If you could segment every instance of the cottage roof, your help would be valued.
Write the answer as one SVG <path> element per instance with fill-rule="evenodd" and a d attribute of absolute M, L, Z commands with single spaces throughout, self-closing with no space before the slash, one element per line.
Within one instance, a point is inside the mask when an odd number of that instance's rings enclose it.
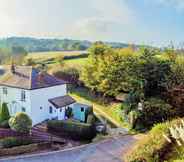
<path fill-rule="evenodd" d="M 5 74 L 4 73 L 0 79 L 0 85 L 6 86 L 19 88 L 31 90 L 34 89 L 44 88 L 58 85 L 65 84 L 66 84 L 66 81 L 62 80 L 59 79 L 47 73 L 43 73 L 36 69 L 31 66 L 15 66 L 13 72 L 11 66 L 8 66 Z"/>
<path fill-rule="evenodd" d="M 48 100 L 49 102 L 57 108 L 59 108 L 72 104 L 76 102 L 71 96 L 67 95 L 64 96 L 56 97 Z"/>

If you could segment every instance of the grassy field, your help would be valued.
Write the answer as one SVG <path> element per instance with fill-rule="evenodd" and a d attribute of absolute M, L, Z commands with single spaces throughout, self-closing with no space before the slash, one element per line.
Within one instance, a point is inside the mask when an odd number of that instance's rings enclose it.
<path fill-rule="evenodd" d="M 100 115 L 106 118 L 112 122 L 114 124 L 119 127 L 124 127 L 128 128 L 129 127 L 127 123 L 125 123 L 122 119 L 122 115 L 121 104 L 119 103 L 111 103 L 107 104 L 103 103 L 102 98 L 101 100 L 96 98 L 91 95 L 90 94 L 88 90 L 83 88 L 78 88 L 76 89 L 72 89 L 70 93 L 70 95 L 74 98 L 79 102 L 85 103 L 93 106 L 93 107 L 95 113 Z"/>
<path fill-rule="evenodd" d="M 31 58 L 35 60 L 41 60 L 39 59 L 43 60 L 48 59 L 55 58 L 62 55 L 63 56 L 77 56 L 82 54 L 86 54 L 86 51 L 51 51 L 47 52 L 37 52 L 29 53 L 27 57 L 27 58 Z"/>
<path fill-rule="evenodd" d="M 75 59 L 65 60 L 64 63 L 68 65 L 72 65 L 81 66 L 86 64 L 87 58 L 79 58 Z"/>
<path fill-rule="evenodd" d="M 55 68 L 61 68 L 57 62 L 54 59 L 60 56 L 79 56 L 79 58 L 65 59 L 64 60 L 64 67 L 68 66 L 72 66 L 77 68 L 80 69 L 81 69 L 84 64 L 85 64 L 87 60 L 87 56 L 85 59 L 85 57 L 80 58 L 81 55 L 85 55 L 86 53 L 86 51 L 50 51 L 52 52 L 48 51 L 50 52 L 39 52 L 29 53 L 26 59 L 32 58 L 36 63 L 43 63 L 47 64 L 47 65 L 50 69 Z"/>

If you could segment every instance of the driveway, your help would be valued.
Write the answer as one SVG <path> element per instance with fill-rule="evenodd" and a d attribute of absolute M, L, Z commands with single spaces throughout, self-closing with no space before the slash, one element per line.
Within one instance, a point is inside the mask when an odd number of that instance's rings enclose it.
<path fill-rule="evenodd" d="M 62 151 L 59 151 L 32 155 L 28 155 L 10 158 L 8 159 L 1 159 L 0 162 L 122 162 L 121 159 L 123 154 L 127 149 L 131 147 L 136 140 L 135 136 L 126 135 L 126 136 L 119 137 L 113 138 L 97 143 L 81 146 L 75 148 Z"/>

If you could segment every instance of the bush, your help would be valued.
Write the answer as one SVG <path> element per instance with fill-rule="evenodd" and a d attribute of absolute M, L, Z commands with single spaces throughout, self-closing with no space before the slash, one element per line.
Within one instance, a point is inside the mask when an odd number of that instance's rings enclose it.
<path fill-rule="evenodd" d="M 9 128 L 9 120 L 5 120 L 1 122 L 0 125 L 1 128 Z"/>
<path fill-rule="evenodd" d="M 53 70 L 53 75 L 57 77 L 68 81 L 69 82 L 73 83 L 77 83 L 79 80 L 79 70 L 75 67 L 69 67 L 71 66 L 63 68 L 62 69 L 58 71 L 58 69 L 54 72 Z"/>
<path fill-rule="evenodd" d="M 72 138 L 74 139 L 89 140 L 93 138 L 96 134 L 95 128 L 92 125 L 84 123 L 80 123 L 75 121 L 69 120 L 62 121 L 52 120 L 53 121 L 48 121 L 47 126 L 49 131 L 50 130 L 62 132 L 66 134 Z"/>
<path fill-rule="evenodd" d="M 131 128 L 133 128 L 134 129 L 136 125 L 136 122 L 140 115 L 140 112 L 132 110 L 132 111 L 129 112 L 128 116 L 128 120 L 131 126 Z"/>
<path fill-rule="evenodd" d="M 7 103 L 3 103 L 1 108 L 0 111 L 0 123 L 6 120 L 9 120 L 10 117 L 9 112 L 7 105 Z"/>
<path fill-rule="evenodd" d="M 30 130 L 32 126 L 32 122 L 28 115 L 24 113 L 20 112 L 22 113 L 16 113 L 16 115 L 15 116 L 10 118 L 9 123 L 11 129 L 17 131 L 15 132 L 24 133 L 29 133 Z"/>
<path fill-rule="evenodd" d="M 32 140 L 30 139 L 22 139 L 14 137 L 6 137 L 8 138 L 1 139 L 0 142 L 2 147 L 5 148 L 9 148 L 17 146 L 26 145 L 33 143 L 32 142 Z"/>
<path fill-rule="evenodd" d="M 166 153 L 170 152 L 171 148 L 172 150 L 172 144 L 162 135 L 170 136 L 169 132 L 169 128 L 171 127 L 182 121 L 179 119 L 178 119 L 170 122 L 169 122 L 158 124 L 152 128 L 152 129 L 144 139 L 138 142 L 136 146 L 127 154 L 126 159 L 127 162 L 150 162 L 154 161 L 155 162 L 159 162 L 164 161 L 164 157 Z"/>
<path fill-rule="evenodd" d="M 149 128 L 155 124 L 161 122 L 162 122 L 171 118 L 173 113 L 173 111 L 172 106 L 166 103 L 163 100 L 155 98 L 150 98 L 144 102 L 144 106 L 142 112 L 141 110 L 138 116 L 136 122 L 136 126 L 134 127 L 139 127 L 139 125 L 143 125 L 144 128 Z"/>

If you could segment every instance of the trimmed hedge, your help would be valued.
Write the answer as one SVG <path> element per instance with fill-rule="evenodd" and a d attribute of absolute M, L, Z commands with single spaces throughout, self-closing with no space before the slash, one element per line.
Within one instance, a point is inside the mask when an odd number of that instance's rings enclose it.
<path fill-rule="evenodd" d="M 36 152 L 34 151 L 42 150 L 42 151 L 46 149 L 51 148 L 51 143 L 40 143 L 36 144 L 37 143 L 33 144 L 25 145 L 15 147 L 9 148 L 0 149 L 0 156 L 4 156 L 17 155 L 27 153 Z"/>
<path fill-rule="evenodd" d="M 26 145 L 33 143 L 32 142 L 32 140 L 30 139 L 22 139 L 15 137 L 7 137 L 2 139 L 1 138 L 0 143 L 3 148 L 9 148 L 17 146 Z"/>
<path fill-rule="evenodd" d="M 61 132 L 64 134 L 66 134 L 70 137 L 74 139 L 86 140 L 90 140 L 96 136 L 96 132 L 94 126 L 93 126 L 90 124 L 82 123 L 78 123 L 80 122 L 69 120 L 59 121 L 55 120 L 51 120 L 50 122 L 49 120 L 47 124 L 48 130 L 52 131 L 56 131 Z"/>
<path fill-rule="evenodd" d="M 138 142 L 136 146 L 129 152 L 127 153 L 126 158 L 126 162 L 160 162 L 164 161 L 164 158 L 167 153 L 172 149 L 172 143 L 169 143 L 163 135 L 164 134 L 168 136 L 170 136 L 169 132 L 169 128 L 181 122 L 181 120 L 179 119 L 172 120 L 174 121 L 158 124 L 152 128 L 152 129 L 144 139 Z"/>

